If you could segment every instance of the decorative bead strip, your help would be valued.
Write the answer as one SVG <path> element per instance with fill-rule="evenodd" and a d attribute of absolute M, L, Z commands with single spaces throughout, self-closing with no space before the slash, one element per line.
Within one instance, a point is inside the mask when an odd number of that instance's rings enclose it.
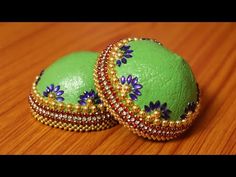
<path fill-rule="evenodd" d="M 117 124 L 113 122 L 103 122 L 102 124 L 92 125 L 82 125 L 76 124 L 60 121 L 53 120 L 49 118 L 45 117 L 42 116 L 38 114 L 32 108 L 31 110 L 32 114 L 35 119 L 46 125 L 48 125 L 55 128 L 60 128 L 65 130 L 74 131 L 78 131 L 82 132 L 86 131 L 95 131 L 104 130 L 112 127 Z"/>
<path fill-rule="evenodd" d="M 123 99 L 119 99 L 117 91 L 117 87 L 120 87 L 119 83 L 119 79 L 116 74 L 115 69 L 115 59 L 116 51 L 122 46 L 127 45 L 127 43 L 133 40 L 151 40 L 153 39 L 148 39 L 128 38 L 121 41 L 114 45 L 109 45 L 100 55 L 97 61 L 94 71 L 94 79 L 96 88 L 99 96 L 109 111 L 114 117 L 117 120 L 126 127 L 136 134 L 145 138 L 162 141 L 173 139 L 178 137 L 184 133 L 192 124 L 195 119 L 199 113 L 200 105 L 200 98 L 196 105 L 194 112 L 189 111 L 187 114 L 185 119 L 174 121 L 163 120 L 159 119 L 155 119 L 155 114 L 148 115 L 143 111 L 129 99 L 124 102 Z M 153 40 L 154 41 L 161 45 L 158 41 Z"/>
<path fill-rule="evenodd" d="M 34 82 L 31 92 L 28 99 L 33 116 L 38 120 L 45 124 L 49 124 L 49 122 L 53 122 L 52 126 L 56 125 L 60 128 L 77 131 L 86 131 L 101 130 L 115 126 L 118 122 L 115 120 L 113 118 L 103 105 L 102 103 L 95 106 L 90 104 L 86 106 L 67 104 L 53 100 L 43 98 L 36 89 L 36 83 Z M 39 78 L 39 76 L 36 76 L 36 82 Z"/>
<path fill-rule="evenodd" d="M 60 112 L 52 110 L 45 109 L 45 107 L 39 106 L 36 102 L 35 104 L 34 100 L 30 94 L 29 99 L 30 106 L 32 113 L 32 114 L 35 118 L 41 122 L 55 127 L 57 124 L 59 128 L 61 128 L 76 131 L 88 131 L 99 130 L 109 128 L 117 124 L 117 122 L 111 118 L 110 114 L 109 113 L 97 114 L 99 113 L 95 114 L 88 115 L 84 114 L 80 115 L 71 113 Z"/>

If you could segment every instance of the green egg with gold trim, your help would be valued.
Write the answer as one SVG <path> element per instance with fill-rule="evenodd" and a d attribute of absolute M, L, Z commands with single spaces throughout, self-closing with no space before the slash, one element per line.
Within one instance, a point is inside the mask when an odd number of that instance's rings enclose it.
<path fill-rule="evenodd" d="M 39 74 L 33 84 L 32 91 L 29 97 L 29 100 L 34 117 L 42 122 L 55 127 L 59 127 L 64 129 L 77 131 L 81 131 L 102 130 L 113 126 L 117 123 L 107 111 L 97 93 L 94 84 L 93 75 L 94 65 L 99 54 L 95 52 L 82 51 L 80 52 L 73 52 L 58 59 Z"/>
<path fill-rule="evenodd" d="M 199 89 L 196 80 L 189 64 L 179 55 L 171 51 L 159 42 L 153 39 L 141 38 L 127 38 L 119 41 L 108 46 L 101 54 L 97 61 L 95 73 L 95 83 L 98 94 L 116 120 L 127 127 L 133 132 L 145 138 L 162 141 L 176 138 L 183 134 L 190 126 L 199 113 L 200 104 Z"/>

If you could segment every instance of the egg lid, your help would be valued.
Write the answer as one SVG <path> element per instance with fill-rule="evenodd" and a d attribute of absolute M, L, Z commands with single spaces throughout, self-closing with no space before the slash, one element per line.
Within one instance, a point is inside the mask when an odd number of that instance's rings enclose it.
<path fill-rule="evenodd" d="M 113 126 L 117 123 L 107 111 L 99 97 L 95 89 L 93 78 L 93 70 L 99 53 L 84 51 L 82 52 L 74 52 L 62 57 L 53 63 L 39 74 L 33 84 L 31 92 L 29 96 L 29 102 L 33 116 L 38 120 L 43 123 L 51 126 L 73 131 L 88 131 L 105 129 Z"/>
<path fill-rule="evenodd" d="M 188 63 L 180 56 L 166 48 L 159 42 L 153 39 L 141 38 L 128 38 L 110 45 L 100 54 L 95 67 L 94 76 L 95 84 L 98 94 L 105 106 L 114 117 L 120 123 L 135 133 L 145 138 L 156 140 L 167 140 L 175 138 L 181 135 L 191 126 L 193 121 L 199 113 L 200 103 L 200 99 L 198 85 Z"/>

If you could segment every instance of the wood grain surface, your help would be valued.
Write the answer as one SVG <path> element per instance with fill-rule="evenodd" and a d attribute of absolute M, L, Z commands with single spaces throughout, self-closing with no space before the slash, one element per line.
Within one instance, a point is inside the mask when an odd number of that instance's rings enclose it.
<path fill-rule="evenodd" d="M 236 154 L 236 23 L 97 23 L 0 23 L 0 67 L 1 71 L 0 78 L 0 154 Z M 182 138 L 167 142 L 155 142 L 138 137 L 120 125 L 104 131 L 87 133 L 71 132 L 49 127 L 38 122 L 31 116 L 27 98 L 36 75 L 44 68 L 60 57 L 71 52 L 82 50 L 101 51 L 110 43 L 123 38 L 134 36 L 156 38 L 169 48 L 183 56 L 189 62 L 198 81 L 202 92 L 202 108 L 200 116 L 189 131 Z"/>

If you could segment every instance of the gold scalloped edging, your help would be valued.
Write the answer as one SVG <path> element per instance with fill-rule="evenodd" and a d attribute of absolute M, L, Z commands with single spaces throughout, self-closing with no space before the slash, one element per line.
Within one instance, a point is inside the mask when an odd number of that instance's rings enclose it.
<path fill-rule="evenodd" d="M 162 141 L 173 139 L 178 137 L 184 133 L 192 124 L 195 119 L 199 113 L 200 107 L 200 95 L 199 100 L 196 105 L 195 112 L 189 111 L 186 118 L 182 120 L 175 121 L 163 120 L 157 118 L 153 120 L 153 122 L 147 121 L 151 119 L 149 118 L 155 117 L 155 113 L 148 115 L 143 111 L 136 105 L 132 101 L 128 101 L 122 98 L 124 97 L 119 98 L 117 92 L 122 87 L 119 84 L 119 80 L 116 74 L 115 67 L 115 61 L 116 51 L 122 46 L 133 40 L 144 40 L 141 38 L 130 38 L 119 41 L 118 43 L 108 46 L 100 55 L 95 66 L 94 73 L 94 79 L 96 88 L 99 96 L 108 110 L 114 117 L 118 121 L 134 133 L 145 138 Z M 152 40 L 156 42 L 156 40 Z"/>
<path fill-rule="evenodd" d="M 34 81 L 31 92 L 29 96 L 29 102 L 33 117 L 39 121 L 43 123 L 52 127 L 58 127 L 65 130 L 76 131 L 81 131 L 79 132 L 88 131 L 97 131 L 106 129 L 114 126 L 119 123 L 114 119 L 103 105 L 104 104 L 99 104 L 97 108 L 91 110 L 89 106 L 85 107 L 78 105 L 66 104 L 61 103 L 54 100 L 46 99 L 40 95 L 36 89 L 36 85 Z M 36 79 L 37 81 L 38 77 L 37 75 Z"/>

